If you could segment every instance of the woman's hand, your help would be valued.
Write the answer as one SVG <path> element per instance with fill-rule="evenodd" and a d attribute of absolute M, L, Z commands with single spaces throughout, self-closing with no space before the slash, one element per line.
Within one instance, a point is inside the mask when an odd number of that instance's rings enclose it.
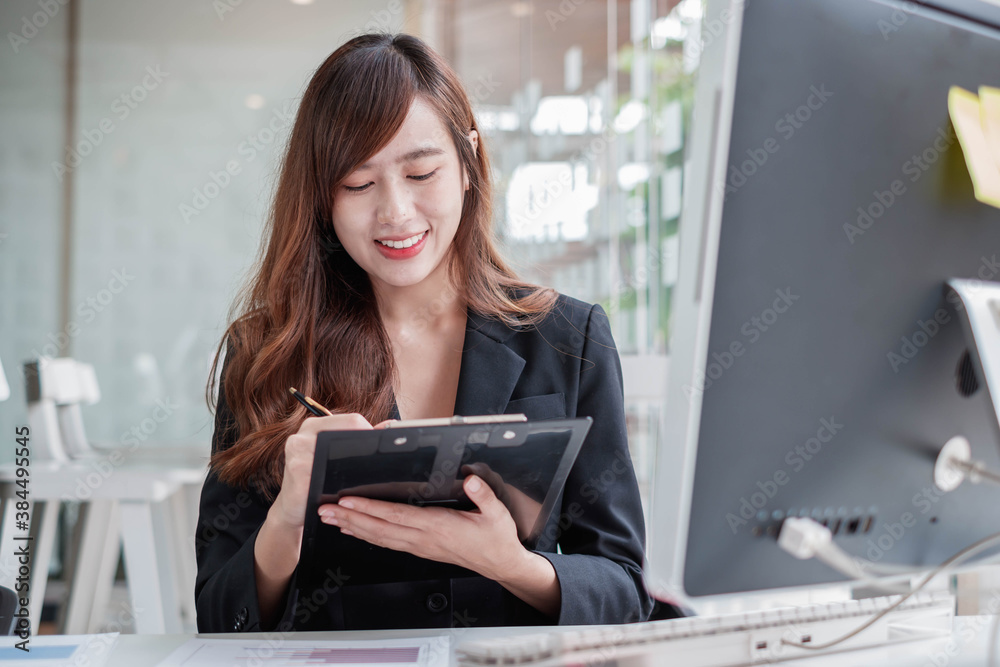
<path fill-rule="evenodd" d="M 438 507 L 423 507 L 356 497 L 344 497 L 336 504 L 326 504 L 319 507 L 322 522 L 339 527 L 343 533 L 382 547 L 405 552 L 427 559 L 461 566 L 499 583 L 515 595 L 550 616 L 559 617 L 561 593 L 554 568 L 547 559 L 524 548 L 518 538 L 517 529 L 509 511 L 483 480 L 474 474 L 464 479 L 464 492 L 476 505 L 479 511 L 463 511 Z"/>
<path fill-rule="evenodd" d="M 413 554 L 422 558 L 459 565 L 492 579 L 499 579 L 527 553 L 518 538 L 515 524 L 509 512 L 487 484 L 477 476 L 471 475 L 464 480 L 464 491 L 476 505 L 479 511 L 463 511 L 439 507 L 424 507 L 351 496 L 341 498 L 338 504 L 324 504 L 318 509 L 323 522 L 340 527 L 343 533 L 376 545 Z"/>
<path fill-rule="evenodd" d="M 297 432 L 286 439 L 284 450 L 284 468 L 281 488 L 271 508 L 275 519 L 285 526 L 301 529 L 304 525 L 306 507 L 318 432 L 322 431 L 345 430 L 362 430 L 382 427 L 389 421 L 383 422 L 373 427 L 364 416 L 356 413 L 319 417 L 310 417 L 305 419 Z"/>
<path fill-rule="evenodd" d="M 293 571 L 297 564 L 300 551 L 308 493 L 318 432 L 332 430 L 356 430 L 373 429 L 372 425 L 359 413 L 306 418 L 297 432 L 286 439 L 284 469 L 281 488 L 258 533 L 254 546 L 254 570 L 262 628 L 273 628 L 277 622 Z M 388 422 L 381 422 L 375 429 Z"/>
<path fill-rule="evenodd" d="M 507 508 L 516 524 L 518 537 L 521 541 L 527 539 L 541 511 L 542 505 L 522 492 L 516 487 L 505 482 L 500 474 L 494 471 L 484 461 L 463 465 L 460 472 L 465 475 L 477 475 L 485 481 Z"/>

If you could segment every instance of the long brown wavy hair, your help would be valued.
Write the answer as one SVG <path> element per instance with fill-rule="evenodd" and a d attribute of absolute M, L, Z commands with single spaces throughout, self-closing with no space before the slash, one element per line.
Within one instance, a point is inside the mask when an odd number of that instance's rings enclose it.
<path fill-rule="evenodd" d="M 374 424 L 390 417 L 397 369 L 369 278 L 338 242 L 331 222 L 335 194 L 345 178 L 393 139 L 418 95 L 436 111 L 450 135 L 469 180 L 447 270 L 459 300 L 470 309 L 513 325 L 532 326 L 550 311 L 558 295 L 552 290 L 520 281 L 502 259 L 494 241 L 491 179 L 488 155 L 482 136 L 474 152 L 467 135 L 478 127 L 467 94 L 452 67 L 420 39 L 406 34 L 367 34 L 353 38 L 330 55 L 312 77 L 302 99 L 290 137 L 257 259 L 229 312 L 229 324 L 215 354 L 206 392 L 209 408 L 215 410 L 216 372 L 225 347 L 220 390 L 234 419 L 223 425 L 236 443 L 213 452 L 210 465 L 224 483 L 246 489 L 252 486 L 273 501 L 282 481 L 284 440 L 297 431 L 307 412 L 287 391 L 291 385 L 337 412 L 358 412 Z"/>

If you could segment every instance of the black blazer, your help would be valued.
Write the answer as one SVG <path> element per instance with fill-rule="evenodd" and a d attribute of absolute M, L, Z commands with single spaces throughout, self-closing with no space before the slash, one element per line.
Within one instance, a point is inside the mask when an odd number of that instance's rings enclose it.
<path fill-rule="evenodd" d="M 562 592 L 558 619 L 547 617 L 489 580 L 468 570 L 377 547 L 343 535 L 344 549 L 330 555 L 330 566 L 324 573 L 294 574 L 278 629 L 319 630 L 561 624 L 605 624 L 647 620 L 654 604 L 643 585 L 641 568 L 645 541 L 643 511 L 627 444 L 621 366 L 605 312 L 600 308 L 560 294 L 554 309 L 537 327 L 514 329 L 469 310 L 454 413 L 462 415 L 523 413 L 531 420 L 591 415 L 594 421 L 551 518 L 535 550 L 553 564 Z M 198 570 L 195 591 L 199 632 L 265 631 L 260 622 L 254 575 L 254 542 L 271 504 L 253 491 L 241 491 L 223 483 L 211 472 L 203 486 L 196 540 Z M 232 418 L 220 386 L 213 451 L 233 445 Z M 322 583 L 299 592 L 297 581 L 306 579 Z"/>

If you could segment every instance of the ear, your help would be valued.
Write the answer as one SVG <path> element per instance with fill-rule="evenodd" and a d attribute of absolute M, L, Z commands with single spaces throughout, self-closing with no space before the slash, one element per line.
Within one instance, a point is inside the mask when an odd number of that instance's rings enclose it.
<path fill-rule="evenodd" d="M 477 153 L 478 145 L 478 131 L 474 129 L 468 133 L 468 138 L 472 146 L 474 157 Z M 467 172 L 463 173 L 464 185 L 464 189 L 468 190 L 470 186 Z"/>

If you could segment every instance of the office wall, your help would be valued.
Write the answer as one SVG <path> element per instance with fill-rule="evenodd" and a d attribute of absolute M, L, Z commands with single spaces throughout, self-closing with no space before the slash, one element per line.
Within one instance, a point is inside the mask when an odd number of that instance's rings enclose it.
<path fill-rule="evenodd" d="M 59 270 L 62 248 L 62 184 L 54 177 L 50 165 L 61 157 L 64 122 L 67 11 L 55 11 L 53 16 L 43 13 L 36 2 L 0 2 L 0 111 L 0 354 L 12 394 L 9 400 L 0 404 L 0 443 L 14 437 L 14 425 L 25 423 L 24 392 L 19 360 L 58 336 Z M 13 460 L 11 447 L 0 447 L 0 461 Z"/>
<path fill-rule="evenodd" d="M 122 2 L 115 0 L 88 0 L 82 4 L 78 132 L 101 136 L 100 143 L 76 170 L 72 303 L 83 303 L 106 289 L 119 288 L 95 315 L 85 307 L 71 315 L 91 319 L 74 342 L 73 355 L 97 365 L 106 401 L 114 409 L 90 409 L 86 414 L 88 433 L 111 442 L 130 439 L 139 424 L 138 440 L 204 444 L 213 430 L 203 395 L 210 361 L 222 333 L 231 299 L 255 256 L 279 160 L 301 95 L 312 72 L 333 49 L 365 24 L 365 2 L 318 3 L 302 6 L 289 3 Z M 401 29 L 402 17 L 397 13 L 385 27 Z M 114 124 L 113 132 L 99 132 L 104 118 Z M 155 418 L 156 433 L 146 433 Z"/>
<path fill-rule="evenodd" d="M 64 129 L 68 8 L 63 8 L 16 53 L 6 44 L 0 64 L 3 143 L 0 212 L 0 290 L 0 350 L 14 394 L 0 409 L 4 428 L 26 421 L 20 362 L 34 355 L 71 356 L 96 365 L 103 399 L 83 412 L 88 433 L 97 444 L 153 443 L 207 447 L 212 422 L 203 397 L 209 366 L 235 290 L 255 256 L 278 161 L 304 85 L 317 65 L 343 41 L 367 28 L 403 30 L 404 3 L 331 2 L 300 6 L 292 3 L 178 2 L 87 0 L 78 2 L 75 139 L 67 146 Z M 2 27 L 13 30 L 40 9 L 37 1 L 3 4 Z M 70 228 L 62 227 L 63 183 L 69 179 Z M 69 265 L 60 258 L 64 242 L 69 244 Z M 65 292 L 69 309 L 61 314 L 60 299 Z M 59 269 L 69 267 L 64 283 Z"/>

